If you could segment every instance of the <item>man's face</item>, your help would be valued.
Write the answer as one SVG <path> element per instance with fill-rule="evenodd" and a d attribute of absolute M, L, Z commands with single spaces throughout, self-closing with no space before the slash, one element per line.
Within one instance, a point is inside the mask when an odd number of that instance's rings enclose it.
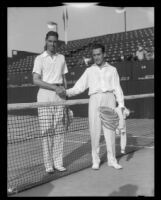
<path fill-rule="evenodd" d="M 54 53 L 56 50 L 58 40 L 56 36 L 49 36 L 46 41 L 47 49 L 49 51 Z"/>
<path fill-rule="evenodd" d="M 100 48 L 96 49 L 93 49 L 92 53 L 94 61 L 94 63 L 95 63 L 99 66 L 103 63 L 105 55 L 102 51 L 102 49 Z"/>

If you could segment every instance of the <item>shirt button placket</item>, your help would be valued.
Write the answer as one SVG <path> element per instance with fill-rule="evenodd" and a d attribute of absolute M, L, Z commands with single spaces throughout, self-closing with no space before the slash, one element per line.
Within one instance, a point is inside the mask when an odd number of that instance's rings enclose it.
<path fill-rule="evenodd" d="M 101 90 L 103 91 L 104 86 L 104 82 L 103 77 L 104 73 L 103 68 L 100 72 L 101 78 Z"/>

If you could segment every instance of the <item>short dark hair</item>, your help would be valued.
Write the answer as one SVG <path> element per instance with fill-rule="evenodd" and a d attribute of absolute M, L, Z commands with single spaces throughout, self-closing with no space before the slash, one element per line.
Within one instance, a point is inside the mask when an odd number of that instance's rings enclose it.
<path fill-rule="evenodd" d="M 105 53 L 105 46 L 99 43 L 95 43 L 94 45 L 93 43 L 92 50 L 95 49 L 101 48 L 102 49 L 102 53 Z"/>
<path fill-rule="evenodd" d="M 53 31 L 49 31 L 46 35 L 46 38 L 45 39 L 47 40 L 49 36 L 53 36 L 57 37 L 57 40 L 59 36 L 57 32 Z"/>

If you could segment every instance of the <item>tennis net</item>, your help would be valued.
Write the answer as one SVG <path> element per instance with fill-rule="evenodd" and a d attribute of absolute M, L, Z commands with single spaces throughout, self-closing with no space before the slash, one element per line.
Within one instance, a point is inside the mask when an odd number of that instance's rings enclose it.
<path fill-rule="evenodd" d="M 32 103 L 8 104 L 7 135 L 8 140 L 7 155 L 7 189 L 8 195 L 10 195 L 56 179 L 69 174 L 73 173 L 91 166 L 92 161 L 91 154 L 91 143 L 88 124 L 88 99 L 81 99 L 77 100 L 69 100 L 62 103 Z M 131 114 L 127 121 L 127 153 L 143 148 L 153 148 L 154 144 L 154 94 L 145 94 L 141 95 L 133 95 L 125 97 L 125 106 L 131 110 Z M 47 150 L 45 150 L 45 144 L 51 145 L 54 143 L 53 151 L 55 162 L 61 162 L 61 156 L 63 161 L 63 166 L 68 170 L 61 172 L 55 169 L 53 174 L 47 174 L 45 170 L 45 152 L 47 155 Z M 106 149 L 104 137 L 102 132 L 100 142 L 101 147 L 100 152 L 101 163 L 106 160 Z M 116 139 L 116 155 L 117 157 L 121 156 L 120 151 L 120 139 L 118 135 Z M 74 117 L 70 114 L 72 109 Z M 54 112 L 54 115 L 49 114 Z M 53 153 L 49 151 L 48 154 Z"/>

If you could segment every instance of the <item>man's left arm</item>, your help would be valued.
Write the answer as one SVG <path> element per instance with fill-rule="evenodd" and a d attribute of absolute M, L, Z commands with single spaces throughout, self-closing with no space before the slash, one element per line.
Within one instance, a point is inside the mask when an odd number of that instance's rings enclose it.
<path fill-rule="evenodd" d="M 67 81 L 66 76 L 67 75 L 63 74 L 63 85 L 66 90 L 67 88 Z"/>

